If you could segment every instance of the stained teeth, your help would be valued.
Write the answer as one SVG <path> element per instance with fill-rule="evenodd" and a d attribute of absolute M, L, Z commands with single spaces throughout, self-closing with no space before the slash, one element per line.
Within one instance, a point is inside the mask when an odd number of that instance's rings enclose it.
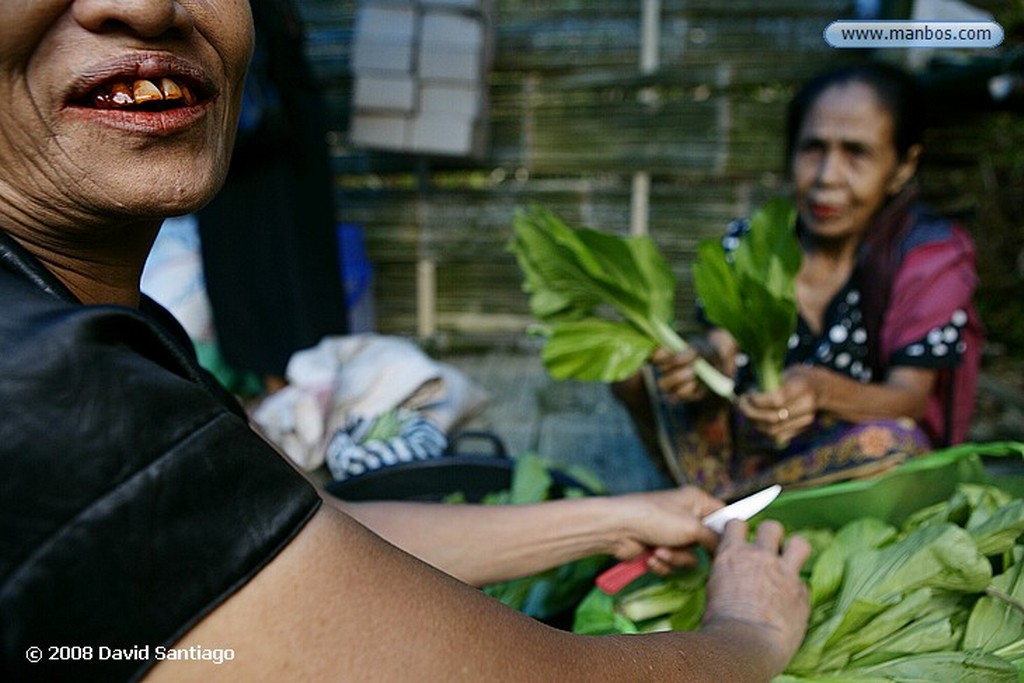
<path fill-rule="evenodd" d="M 113 106 L 127 106 L 134 103 L 134 99 L 132 91 L 126 84 L 118 83 L 112 87 L 111 92 L 110 101 Z"/>
<path fill-rule="evenodd" d="M 164 78 L 160 80 L 160 90 L 165 100 L 177 100 L 183 98 L 183 94 L 181 89 L 176 82 L 168 78 Z"/>
<path fill-rule="evenodd" d="M 195 104 L 196 98 L 187 86 L 178 84 L 174 79 L 164 77 L 157 82 L 147 79 L 139 79 L 130 83 L 126 82 L 115 83 L 106 90 L 95 91 L 92 95 L 92 103 L 98 108 L 123 108 L 135 105 L 161 101 L 174 102 L 183 102 L 189 106 Z"/>
<path fill-rule="evenodd" d="M 148 80 L 136 80 L 133 85 L 133 94 L 135 103 L 140 104 L 147 102 L 164 100 L 164 96 L 160 89 L 152 82 Z"/>

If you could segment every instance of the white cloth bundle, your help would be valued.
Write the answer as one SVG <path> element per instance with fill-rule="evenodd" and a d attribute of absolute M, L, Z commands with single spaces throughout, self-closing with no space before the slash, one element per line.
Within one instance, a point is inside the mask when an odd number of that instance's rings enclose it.
<path fill-rule="evenodd" d="M 432 359 L 413 342 L 399 337 L 368 333 L 324 338 L 317 346 L 294 353 L 286 369 L 287 386 L 263 400 L 252 412 L 252 419 L 260 430 L 301 468 L 311 471 L 323 465 L 328 442 L 335 433 L 358 419 L 371 420 L 394 408 L 417 411 L 447 432 L 470 418 L 486 405 L 489 395 L 455 367 Z"/>

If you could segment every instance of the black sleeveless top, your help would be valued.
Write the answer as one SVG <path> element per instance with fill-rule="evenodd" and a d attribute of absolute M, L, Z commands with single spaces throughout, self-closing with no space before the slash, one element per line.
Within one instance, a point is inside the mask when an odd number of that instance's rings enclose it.
<path fill-rule="evenodd" d="M 139 310 L 116 306 L 85 306 L 16 242 L 0 231 L 0 680 L 133 680 L 142 676 L 182 635 L 252 577 L 296 535 L 321 504 L 316 491 L 249 428 L 241 407 L 198 365 L 185 332 L 166 311 L 147 298 Z M 143 659 L 117 658 L 121 653 Z"/>

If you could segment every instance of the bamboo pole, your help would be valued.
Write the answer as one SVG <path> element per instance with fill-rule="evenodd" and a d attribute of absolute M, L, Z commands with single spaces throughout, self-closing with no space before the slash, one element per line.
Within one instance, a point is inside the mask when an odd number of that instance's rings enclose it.
<path fill-rule="evenodd" d="M 418 247 L 419 255 L 416 268 L 417 322 L 417 333 L 420 339 L 429 339 L 437 333 L 437 318 L 436 263 L 431 251 L 424 246 L 429 243 L 427 212 L 429 201 L 430 179 L 429 163 L 425 157 L 419 157 L 417 164 L 417 202 L 416 215 L 419 243 Z"/>
<path fill-rule="evenodd" d="M 661 5 L 659 0 L 641 0 L 641 32 L 639 62 L 639 69 L 642 74 L 654 73 L 659 66 L 659 48 Z M 631 235 L 647 235 L 649 231 L 649 204 L 651 180 L 649 171 L 638 171 L 633 174 L 631 193 Z"/>

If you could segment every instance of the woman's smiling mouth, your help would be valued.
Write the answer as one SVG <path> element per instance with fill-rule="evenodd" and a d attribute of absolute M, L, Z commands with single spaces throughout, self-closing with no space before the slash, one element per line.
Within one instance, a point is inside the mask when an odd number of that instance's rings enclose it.
<path fill-rule="evenodd" d="M 809 210 L 816 220 L 827 220 L 835 218 L 840 215 L 840 210 L 836 207 L 829 205 L 815 203 L 811 202 L 808 206 Z"/>
<path fill-rule="evenodd" d="M 203 116 L 214 99 L 214 89 L 209 85 L 199 69 L 185 61 L 163 55 L 155 56 L 131 56 L 101 69 L 102 75 L 97 74 L 80 82 L 68 97 L 66 110 L 77 117 L 96 120 L 121 129 L 145 132 L 169 133 L 182 130 Z"/>
<path fill-rule="evenodd" d="M 84 106 L 92 106 L 99 109 L 122 109 L 138 107 L 150 110 L 164 110 L 184 106 L 193 106 L 197 101 L 197 97 L 189 86 L 169 77 L 156 79 L 138 79 L 114 82 L 93 90 L 80 104 Z"/>
<path fill-rule="evenodd" d="M 201 105 L 212 98 L 214 91 L 201 69 L 190 62 L 172 56 L 143 54 L 124 56 L 107 64 L 94 67 L 90 76 L 83 76 L 67 96 L 67 104 L 74 108 L 158 111 Z"/>

